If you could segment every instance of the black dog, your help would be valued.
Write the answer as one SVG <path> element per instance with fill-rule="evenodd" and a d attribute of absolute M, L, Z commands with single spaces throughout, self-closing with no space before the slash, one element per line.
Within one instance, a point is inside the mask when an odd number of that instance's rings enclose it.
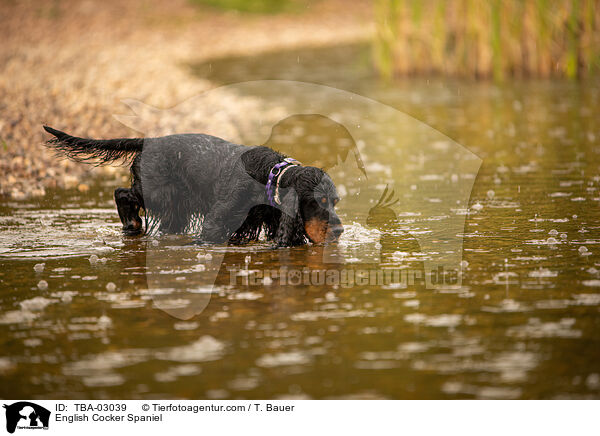
<path fill-rule="evenodd" d="M 169 233 L 195 232 L 201 227 L 199 242 L 216 243 L 230 242 L 241 243 L 257 239 L 263 229 L 268 240 L 274 241 L 279 247 L 305 244 L 309 240 L 315 243 L 337 240 L 343 228 L 334 208 L 339 199 L 333 182 L 323 170 L 313 167 L 307 167 L 267 147 L 250 147 L 234 144 L 213 136 L 201 134 L 185 134 L 146 139 L 132 138 L 97 140 L 74 137 L 44 125 L 45 130 L 56 137 L 46 144 L 72 160 L 100 165 L 119 160 L 131 161 L 132 187 L 115 189 L 115 198 L 124 233 L 136 236 L 144 231 L 139 212 L 143 208 L 147 219 L 145 231 L 150 231 L 157 223 L 161 231 Z"/>

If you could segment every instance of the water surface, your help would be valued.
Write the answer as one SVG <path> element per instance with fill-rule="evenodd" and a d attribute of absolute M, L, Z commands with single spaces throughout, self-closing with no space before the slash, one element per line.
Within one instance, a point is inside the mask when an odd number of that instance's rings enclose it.
<path fill-rule="evenodd" d="M 338 210 L 347 230 L 339 244 L 327 248 L 310 246 L 275 251 L 263 242 L 243 247 L 197 247 L 189 244 L 192 237 L 151 235 L 139 238 L 123 237 L 111 193 L 121 180 L 96 181 L 89 192 L 55 191 L 40 201 L 4 202 L 0 209 L 0 396 L 28 398 L 509 398 L 600 398 L 600 163 L 599 83 L 528 81 L 501 85 L 406 78 L 395 84 L 378 83 L 365 68 L 362 47 L 344 47 L 335 67 L 322 61 L 333 57 L 318 53 L 305 62 L 295 53 L 267 55 L 258 59 L 235 58 L 212 62 L 210 78 L 218 83 L 279 78 L 309 81 L 338 86 L 386 103 L 435 128 L 482 159 L 470 197 L 458 199 L 452 210 L 445 207 L 457 197 L 451 186 L 461 174 L 443 171 L 435 165 L 454 142 L 437 141 L 424 145 L 417 136 L 400 138 L 398 143 L 380 143 L 370 151 L 358 143 L 370 181 L 366 196 L 352 192 L 357 175 L 333 170 L 335 183 L 346 192 Z M 425 271 L 427 262 L 442 262 L 451 255 L 462 285 L 429 287 L 422 283 L 353 284 L 344 283 L 318 285 L 313 282 L 252 279 L 265 271 L 338 271 L 338 277 L 358 270 Z M 347 134 L 317 115 L 290 119 L 271 140 L 290 138 L 316 147 L 327 137 L 342 144 Z M 446 238 L 431 236 L 425 248 L 422 237 L 453 226 L 458 216 L 465 220 L 463 228 Z M 399 202 L 392 207 L 375 206 L 387 185 Z M 396 152 L 413 142 L 423 148 L 408 155 Z M 445 248 L 460 240 L 461 252 Z M 317 156 L 327 165 L 327 147 Z M 205 285 L 216 273 L 215 287 Z"/>

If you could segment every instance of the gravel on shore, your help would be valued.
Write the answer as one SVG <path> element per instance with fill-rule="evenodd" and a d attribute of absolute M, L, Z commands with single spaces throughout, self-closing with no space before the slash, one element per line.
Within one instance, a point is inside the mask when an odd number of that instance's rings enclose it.
<path fill-rule="evenodd" d="M 24 199 L 44 195 L 48 188 L 77 188 L 82 191 L 88 190 L 86 180 L 97 174 L 127 175 L 124 167 L 92 167 L 57 158 L 42 145 L 49 137 L 41 128 L 45 123 L 78 136 L 103 138 L 141 135 L 117 121 L 112 115 L 129 112 L 122 99 L 135 99 L 159 108 L 169 108 L 214 86 L 210 82 L 193 76 L 184 66 L 189 63 L 235 54 L 252 54 L 270 50 L 332 44 L 367 39 L 372 33 L 371 6 L 369 1 L 324 0 L 309 2 L 310 6 L 300 12 L 271 15 L 242 14 L 195 6 L 184 0 L 135 0 L 124 2 L 113 0 L 59 0 L 51 2 L 28 0 L 16 2 L 0 2 L 0 108 L 0 198 Z"/>

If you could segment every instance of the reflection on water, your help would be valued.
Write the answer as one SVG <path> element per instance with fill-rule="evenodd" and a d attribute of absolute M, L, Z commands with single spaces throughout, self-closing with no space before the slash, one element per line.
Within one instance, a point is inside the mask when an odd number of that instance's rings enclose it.
<path fill-rule="evenodd" d="M 453 194 L 444 182 L 454 177 L 403 158 L 392 144 L 380 144 L 365 165 L 369 177 L 393 167 L 393 173 L 365 201 L 349 192 L 339 206 L 346 230 L 338 246 L 272 250 L 265 242 L 239 247 L 193 247 L 186 236 L 121 237 L 111 192 L 119 183 L 104 181 L 85 194 L 59 191 L 39 203 L 5 203 L 0 210 L 0 396 L 34 398 L 600 398 L 600 243 L 599 228 L 600 142 L 598 96 L 600 89 L 596 83 L 532 82 L 501 86 L 409 79 L 391 87 L 360 78 L 353 89 L 394 106 L 437 128 L 484 159 L 470 201 L 441 214 L 440 209 Z M 462 259 L 459 266 L 463 286 L 430 288 L 418 280 L 378 283 L 348 280 L 349 274 L 369 270 L 424 272 L 424 263 L 446 256 L 443 239 L 425 250 L 418 241 L 458 216 L 465 217 Z M 306 117 L 281 125 L 272 139 L 281 143 L 294 134 L 317 145 L 336 129 L 323 131 L 322 119 Z M 437 143 L 423 150 L 423 162 L 445 151 L 445 143 Z M 335 175 L 335 182 L 350 192 L 353 174 Z M 418 211 L 412 207 L 417 198 L 434 200 Z M 216 287 L 205 288 L 205 274 L 216 275 Z M 332 273 L 332 282 L 318 275 L 315 271 Z"/>

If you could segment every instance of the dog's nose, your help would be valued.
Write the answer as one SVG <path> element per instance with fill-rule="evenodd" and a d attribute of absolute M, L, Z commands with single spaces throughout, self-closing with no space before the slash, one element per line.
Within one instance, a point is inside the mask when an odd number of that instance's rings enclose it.
<path fill-rule="evenodd" d="M 335 238 L 339 238 L 339 236 L 343 233 L 344 229 L 342 225 L 336 225 L 331 228 L 331 231 Z"/>

